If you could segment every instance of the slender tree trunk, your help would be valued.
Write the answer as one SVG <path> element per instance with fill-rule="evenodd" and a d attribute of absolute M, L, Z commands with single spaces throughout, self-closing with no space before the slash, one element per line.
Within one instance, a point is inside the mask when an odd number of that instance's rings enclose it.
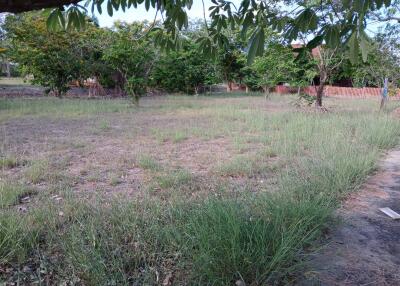
<path fill-rule="evenodd" d="M 232 90 L 232 83 L 233 82 L 229 81 L 227 83 L 227 91 L 229 94 Z"/>
<path fill-rule="evenodd" d="M 10 78 L 11 77 L 10 64 L 8 60 L 6 60 L 6 72 L 7 78 Z"/>
<path fill-rule="evenodd" d="M 320 72 L 320 81 L 319 85 L 317 89 L 316 98 L 316 106 L 317 108 L 321 108 L 322 106 L 322 98 L 324 94 L 324 90 L 326 83 L 328 79 L 328 75 L 325 69 L 321 67 Z"/>
<path fill-rule="evenodd" d="M 56 89 L 53 91 L 55 97 L 60 98 L 62 98 L 62 92 L 60 90 Z"/>
<path fill-rule="evenodd" d="M 297 90 L 297 95 L 299 98 L 301 91 L 301 87 L 299 86 Z"/>
<path fill-rule="evenodd" d="M 316 107 L 322 107 L 322 99 L 324 92 L 325 84 L 324 82 L 320 82 L 320 84 L 317 89 L 316 100 Z"/>
<path fill-rule="evenodd" d="M 132 101 L 135 106 L 137 107 L 139 106 L 139 102 L 140 96 L 136 94 L 135 93 L 132 97 Z"/>
<path fill-rule="evenodd" d="M 263 90 L 265 95 L 265 99 L 268 99 L 270 94 L 270 88 L 267 86 L 263 86 Z"/>
<path fill-rule="evenodd" d="M 244 92 L 249 93 L 249 87 L 247 85 L 245 86 L 246 90 L 246 91 Z"/>

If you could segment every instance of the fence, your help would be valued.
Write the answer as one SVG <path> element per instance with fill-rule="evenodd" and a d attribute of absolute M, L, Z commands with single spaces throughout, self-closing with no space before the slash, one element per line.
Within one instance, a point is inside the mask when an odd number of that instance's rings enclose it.
<path fill-rule="evenodd" d="M 374 88 L 368 87 L 362 88 L 346 87 L 342 87 L 332 86 L 326 85 L 324 91 L 324 96 L 330 97 L 351 98 L 375 98 L 381 96 L 382 88 Z M 275 87 L 275 92 L 281 94 L 296 93 L 298 89 L 297 88 L 280 85 Z M 301 89 L 301 91 L 307 94 L 312 95 L 316 95 L 316 90 L 314 86 L 308 86 Z M 390 98 L 400 99 L 400 90 L 397 90 L 395 96 Z"/>

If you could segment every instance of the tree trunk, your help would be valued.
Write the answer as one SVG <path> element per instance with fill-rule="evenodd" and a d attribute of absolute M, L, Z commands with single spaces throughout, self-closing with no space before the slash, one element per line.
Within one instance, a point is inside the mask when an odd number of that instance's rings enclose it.
<path fill-rule="evenodd" d="M 7 78 L 10 78 L 11 77 L 10 64 L 10 63 L 7 59 L 6 61 L 6 72 Z"/>
<path fill-rule="evenodd" d="M 316 106 L 317 108 L 321 108 L 322 106 L 322 98 L 324 94 L 324 91 L 325 85 L 328 79 L 328 75 L 325 69 L 323 68 L 321 68 L 319 73 L 320 77 L 320 81 L 319 85 L 317 89 L 316 100 Z"/>
<path fill-rule="evenodd" d="M 227 86 L 227 91 L 229 94 L 232 90 L 232 82 L 230 81 L 228 81 Z"/>
<path fill-rule="evenodd" d="M 301 93 L 301 88 L 299 85 L 297 92 L 297 96 L 299 97 Z"/>
<path fill-rule="evenodd" d="M 268 99 L 270 94 L 270 88 L 268 86 L 264 86 L 262 87 L 265 95 L 265 99 Z"/>
<path fill-rule="evenodd" d="M 62 98 L 62 92 L 60 90 L 56 89 L 53 91 L 54 96 L 58 98 Z"/>
<path fill-rule="evenodd" d="M 322 99 L 324 91 L 325 85 L 325 83 L 324 82 L 320 82 L 320 84 L 317 89 L 316 100 L 316 107 L 322 107 Z"/>
<path fill-rule="evenodd" d="M 247 85 L 245 86 L 246 90 L 246 91 L 244 92 L 249 93 L 249 87 Z"/>
<path fill-rule="evenodd" d="M 136 94 L 135 93 L 132 97 L 132 102 L 137 108 L 139 105 L 140 96 Z"/>

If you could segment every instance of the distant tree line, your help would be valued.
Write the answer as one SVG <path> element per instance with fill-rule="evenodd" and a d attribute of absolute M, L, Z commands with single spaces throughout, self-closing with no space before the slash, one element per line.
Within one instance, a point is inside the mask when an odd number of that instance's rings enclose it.
<path fill-rule="evenodd" d="M 191 22 L 180 34 L 178 40 L 174 41 L 175 48 L 168 48 L 168 44 L 159 45 L 159 41 L 166 40 L 163 36 L 164 30 L 157 22 L 136 22 L 129 24 L 117 21 L 112 28 L 100 28 L 95 19 L 86 18 L 87 23 L 83 30 L 49 31 L 46 12 L 31 12 L 17 15 L 9 15 L 1 26 L 1 56 L 9 61 L 17 64 L 22 75 L 33 75 L 33 82 L 44 86 L 48 92 L 58 96 L 65 94 L 73 81 L 82 82 L 89 78 L 95 78 L 104 88 L 115 88 L 132 98 L 135 103 L 151 89 L 192 94 L 200 93 L 209 85 L 225 82 L 229 93 L 233 84 L 243 85 L 247 90 L 270 92 L 272 88 L 279 84 L 287 84 L 294 87 L 300 87 L 315 84 L 319 86 L 318 95 L 321 100 L 325 84 L 344 79 L 350 80 L 354 86 L 381 86 L 385 76 L 389 78 L 392 84 L 398 86 L 400 75 L 397 40 L 387 41 L 387 35 L 381 33 L 369 42 L 370 55 L 366 61 L 350 62 L 345 46 L 332 49 L 322 44 L 316 53 L 309 50 L 293 47 L 277 34 L 268 29 L 264 31 L 265 48 L 262 56 L 255 57 L 254 61 L 248 62 L 248 46 L 238 30 L 226 29 L 225 36 L 228 42 L 217 50 L 215 57 L 204 52 L 202 38 L 207 30 L 206 23 L 199 21 Z M 390 35 L 397 35 L 392 30 Z M 358 56 L 362 58 L 362 50 Z"/>

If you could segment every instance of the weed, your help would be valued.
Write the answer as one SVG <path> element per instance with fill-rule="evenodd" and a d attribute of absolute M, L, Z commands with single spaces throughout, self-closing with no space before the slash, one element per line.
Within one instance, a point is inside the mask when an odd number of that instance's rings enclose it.
<path fill-rule="evenodd" d="M 19 200 L 23 195 L 31 193 L 31 190 L 22 185 L 16 184 L 12 184 L 9 182 L 4 182 L 0 183 L 0 209 L 8 207 L 16 204 L 19 203 Z"/>
<path fill-rule="evenodd" d="M 25 176 L 31 183 L 36 184 L 37 184 L 45 180 L 49 174 L 50 171 L 49 166 L 49 161 L 45 160 L 32 160 L 28 168 L 25 172 Z"/>
<path fill-rule="evenodd" d="M 216 167 L 216 171 L 219 175 L 224 176 L 229 176 L 233 177 L 242 176 L 253 177 L 268 170 L 268 166 L 265 161 L 262 157 L 257 158 L 257 157 L 245 155 L 239 155 L 234 158 L 230 161 L 223 163 Z"/>
<path fill-rule="evenodd" d="M 160 171 L 163 169 L 161 165 L 153 158 L 151 156 L 145 155 L 140 155 L 137 160 L 137 164 L 140 168 L 148 170 L 153 171 L 153 172 Z"/>
<path fill-rule="evenodd" d="M 179 131 L 175 131 L 177 132 L 173 133 L 173 137 L 172 139 L 173 143 L 178 143 L 187 139 L 188 138 L 186 134 L 184 133 L 186 132 Z"/>
<path fill-rule="evenodd" d="M 112 186 L 116 186 L 122 183 L 123 181 L 120 177 L 116 176 L 112 176 L 110 179 L 110 185 Z"/>
<path fill-rule="evenodd" d="M 101 120 L 99 124 L 98 125 L 98 129 L 104 132 L 107 131 L 111 130 L 111 127 L 109 122 L 105 120 Z"/>
<path fill-rule="evenodd" d="M 185 170 L 180 169 L 171 172 L 167 172 L 164 174 L 160 175 L 156 177 L 156 180 L 159 186 L 164 189 L 172 189 L 170 188 L 179 189 L 181 186 L 189 184 L 192 180 L 193 178 L 191 173 Z"/>
<path fill-rule="evenodd" d="M 7 169 L 11 169 L 21 165 L 25 163 L 24 162 L 14 157 L 0 157 L 0 169 L 2 168 Z"/>

